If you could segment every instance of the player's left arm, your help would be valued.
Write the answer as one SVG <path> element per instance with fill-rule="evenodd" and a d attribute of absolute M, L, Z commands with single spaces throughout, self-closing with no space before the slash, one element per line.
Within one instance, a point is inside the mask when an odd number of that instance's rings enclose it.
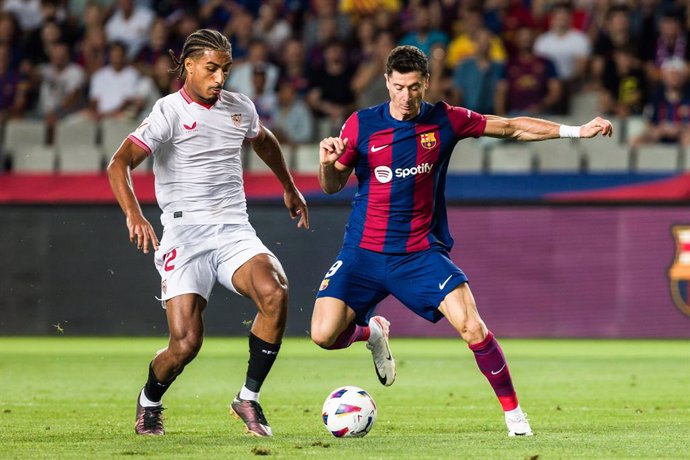
<path fill-rule="evenodd" d="M 298 227 L 309 228 L 309 222 L 307 205 L 303 196 L 296 186 L 287 166 L 278 141 L 273 133 L 265 127 L 261 126 L 259 133 L 251 142 L 252 147 L 257 154 L 267 165 L 283 186 L 284 190 L 284 201 L 293 219 L 299 217 Z"/>
<path fill-rule="evenodd" d="M 537 118 L 525 117 L 506 118 L 492 115 L 486 115 L 486 126 L 483 135 L 498 138 L 508 138 L 520 141 L 537 141 L 567 137 L 588 138 L 594 137 L 600 133 L 604 136 L 610 137 L 613 132 L 612 123 L 608 120 L 598 117 L 583 125 L 579 126 L 562 125 L 551 121 Z"/>

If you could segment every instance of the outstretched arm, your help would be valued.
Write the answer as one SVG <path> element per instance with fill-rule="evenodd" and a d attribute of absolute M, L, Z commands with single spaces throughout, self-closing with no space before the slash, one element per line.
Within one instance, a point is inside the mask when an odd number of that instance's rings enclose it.
<path fill-rule="evenodd" d="M 284 190 L 284 201 L 293 219 L 299 217 L 298 227 L 309 228 L 309 224 L 308 211 L 305 199 L 297 188 L 289 171 L 281 151 L 280 144 L 272 132 L 265 127 L 262 126 L 258 136 L 252 142 L 252 147 L 261 159 L 266 163 L 283 186 Z"/>
<path fill-rule="evenodd" d="M 156 250 L 159 246 L 159 241 L 152 226 L 143 215 L 140 205 L 134 193 L 130 171 L 144 161 L 147 156 L 147 152 L 126 138 L 109 162 L 107 172 L 111 188 L 126 217 L 126 223 L 129 233 L 130 242 L 136 244 L 138 249 L 145 253 L 149 253 L 149 244 Z"/>
<path fill-rule="evenodd" d="M 604 136 L 611 136 L 613 131 L 611 122 L 598 116 L 586 124 L 579 126 L 569 126 L 542 119 L 527 117 L 505 118 L 492 115 L 486 115 L 487 121 L 484 135 L 499 138 L 509 138 L 521 141 L 537 141 L 567 137 L 592 138 L 600 133 Z"/>
<path fill-rule="evenodd" d="M 322 190 L 329 195 L 338 192 L 345 186 L 350 175 L 353 169 L 344 165 L 337 161 L 344 152 L 348 142 L 347 138 L 343 139 L 336 137 L 330 137 L 322 140 L 319 145 L 320 163 L 319 176 L 319 180 Z"/>

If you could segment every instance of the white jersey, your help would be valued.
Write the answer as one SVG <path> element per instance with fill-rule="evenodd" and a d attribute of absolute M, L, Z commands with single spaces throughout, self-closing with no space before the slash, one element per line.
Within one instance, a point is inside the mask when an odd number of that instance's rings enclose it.
<path fill-rule="evenodd" d="M 184 89 L 162 98 L 156 102 L 151 113 L 128 138 L 154 156 L 155 189 L 157 201 L 163 213 L 161 219 L 163 225 L 188 224 L 234 224 L 248 222 L 243 184 L 241 160 L 241 149 L 244 138 L 252 139 L 259 135 L 261 128 L 255 107 L 249 98 L 242 94 L 223 90 L 215 104 L 208 106 L 194 102 Z"/>

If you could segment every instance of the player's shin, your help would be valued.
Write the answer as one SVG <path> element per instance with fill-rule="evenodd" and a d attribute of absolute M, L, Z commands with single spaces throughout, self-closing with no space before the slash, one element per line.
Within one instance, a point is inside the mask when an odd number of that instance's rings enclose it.
<path fill-rule="evenodd" d="M 511 411 L 518 407 L 518 402 L 507 363 L 505 357 L 501 348 L 493 334 L 489 331 L 486 338 L 480 343 L 469 345 L 469 347 L 473 352 L 479 368 L 491 385 L 504 411 Z"/>
<path fill-rule="evenodd" d="M 353 343 L 359 341 L 367 341 L 370 337 L 371 329 L 367 326 L 358 326 L 353 320 L 346 328 L 336 339 L 333 344 L 324 348 L 329 349 L 341 349 L 349 347 Z"/>
<path fill-rule="evenodd" d="M 272 344 L 261 339 L 250 332 L 249 337 L 249 349 L 250 355 L 245 383 L 239 395 L 240 399 L 258 401 L 261 387 L 272 367 L 282 344 Z"/>

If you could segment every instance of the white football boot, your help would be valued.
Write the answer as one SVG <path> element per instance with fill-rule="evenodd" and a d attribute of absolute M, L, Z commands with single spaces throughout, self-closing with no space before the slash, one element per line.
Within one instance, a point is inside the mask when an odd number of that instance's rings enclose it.
<path fill-rule="evenodd" d="M 505 420 L 508 430 L 508 436 L 512 437 L 517 436 L 532 436 L 533 434 L 526 415 L 519 406 L 515 410 L 505 412 Z"/>
<path fill-rule="evenodd" d="M 395 361 L 391 353 L 388 339 L 390 327 L 390 322 L 381 316 L 376 316 L 371 318 L 369 325 L 372 330 L 375 328 L 379 330 L 372 333 L 366 347 L 371 351 L 377 375 L 379 380 L 384 386 L 388 386 L 392 385 L 396 377 L 396 370 Z"/>

